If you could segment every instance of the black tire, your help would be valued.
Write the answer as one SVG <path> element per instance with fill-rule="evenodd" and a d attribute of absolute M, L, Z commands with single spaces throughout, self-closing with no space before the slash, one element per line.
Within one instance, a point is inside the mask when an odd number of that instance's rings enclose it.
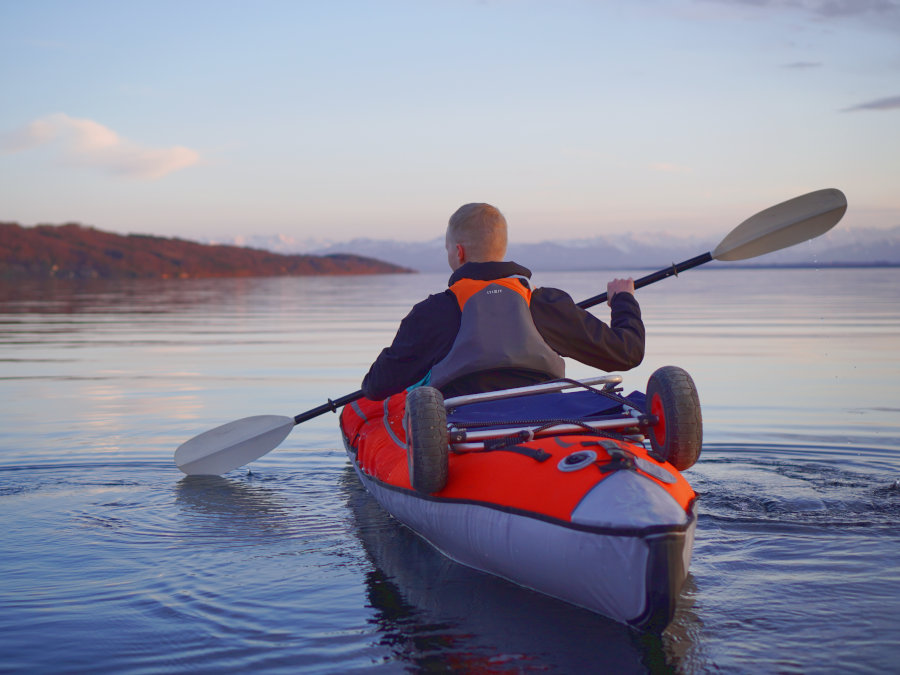
<path fill-rule="evenodd" d="M 404 424 L 406 433 L 408 464 L 410 480 L 414 489 L 422 493 L 430 494 L 442 490 L 446 485 L 448 474 L 448 434 L 443 396 L 436 388 L 422 386 L 411 390 L 407 397 Z"/>
<path fill-rule="evenodd" d="M 694 465 L 699 458 L 702 446 L 702 418 L 699 397 L 693 380 L 685 370 L 675 366 L 666 366 L 656 370 L 649 379 L 646 393 L 648 412 L 658 418 L 657 423 L 649 427 L 649 436 L 653 450 L 680 471 L 687 469 Z"/>

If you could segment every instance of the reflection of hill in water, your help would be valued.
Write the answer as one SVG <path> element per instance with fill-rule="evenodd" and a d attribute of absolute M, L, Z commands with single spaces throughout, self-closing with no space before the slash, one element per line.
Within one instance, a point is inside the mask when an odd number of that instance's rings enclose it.
<path fill-rule="evenodd" d="M 366 577 L 368 599 L 376 612 L 374 619 L 383 635 L 382 644 L 389 646 L 399 661 L 407 662 L 424 671 L 461 670 L 465 672 L 519 672 L 532 670 L 558 672 L 663 672 L 678 670 L 677 663 L 693 644 L 687 635 L 698 621 L 688 608 L 680 609 L 672 626 L 664 637 L 638 633 L 625 626 L 451 561 L 406 527 L 393 520 L 362 487 L 350 466 L 342 477 L 342 486 L 358 537 L 374 567 Z"/>

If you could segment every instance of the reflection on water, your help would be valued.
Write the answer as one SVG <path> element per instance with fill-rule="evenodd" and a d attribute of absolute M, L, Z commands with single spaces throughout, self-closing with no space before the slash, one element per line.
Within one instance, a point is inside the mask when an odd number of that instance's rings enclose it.
<path fill-rule="evenodd" d="M 652 369 L 670 363 L 689 369 L 698 385 L 704 412 L 706 445 L 700 462 L 686 474 L 702 497 L 694 559 L 674 623 L 662 637 L 646 637 L 587 613 L 452 563 L 386 515 L 361 489 L 339 448 L 336 416 L 323 416 L 298 427 L 277 451 L 223 478 L 186 478 L 173 467 L 172 452 L 182 441 L 212 426 L 252 414 L 295 414 L 358 388 L 360 378 L 413 302 L 445 285 L 446 276 L 89 282 L 0 286 L 0 518 L 5 531 L 0 567 L 0 651 L 5 669 L 22 672 L 212 670 L 327 673 L 355 671 L 593 672 L 602 664 L 618 672 L 878 672 L 891 670 L 900 656 L 900 557 L 900 408 L 897 404 L 900 270 L 699 270 L 639 291 L 648 331 L 647 359 L 624 383 L 641 389 Z M 569 288 L 576 300 L 595 295 L 613 273 L 537 274 L 537 282 Z"/>
<path fill-rule="evenodd" d="M 184 476 L 176 485 L 175 506 L 179 508 L 180 521 L 183 536 L 195 541 L 199 539 L 214 539 L 222 546 L 252 546 L 261 538 L 269 537 L 280 538 L 303 535 L 302 519 L 298 518 L 281 492 L 263 485 L 216 476 Z"/>

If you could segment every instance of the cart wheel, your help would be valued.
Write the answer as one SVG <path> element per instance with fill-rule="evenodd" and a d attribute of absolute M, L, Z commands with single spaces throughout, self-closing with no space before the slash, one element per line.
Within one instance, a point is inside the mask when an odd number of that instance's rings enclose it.
<path fill-rule="evenodd" d="M 685 370 L 675 366 L 666 366 L 656 370 L 649 379 L 646 392 L 648 408 L 648 412 L 658 418 L 658 422 L 648 430 L 653 450 L 680 471 L 690 468 L 698 460 L 702 445 L 702 419 L 698 393 L 691 377 Z"/>
<path fill-rule="evenodd" d="M 416 491 L 429 494 L 442 490 L 446 484 L 448 475 L 448 433 L 446 419 L 446 413 L 441 392 L 433 387 L 422 386 L 414 389 L 407 395 L 404 425 L 406 430 L 408 463 L 411 484 Z"/>

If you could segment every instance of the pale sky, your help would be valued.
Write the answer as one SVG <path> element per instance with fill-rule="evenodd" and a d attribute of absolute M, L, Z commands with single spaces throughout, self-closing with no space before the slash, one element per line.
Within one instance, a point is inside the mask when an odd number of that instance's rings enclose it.
<path fill-rule="evenodd" d="M 0 220 L 24 224 L 78 222 L 107 230 L 195 238 L 275 233 L 339 241 L 361 236 L 424 241 L 440 235 L 452 210 L 469 201 L 489 201 L 505 212 L 515 240 L 610 236 L 620 229 L 702 235 L 723 232 L 767 206 L 812 190 L 834 186 L 846 192 L 850 206 L 843 227 L 900 226 L 900 0 L 500 0 L 140 1 L 0 1 Z"/>

